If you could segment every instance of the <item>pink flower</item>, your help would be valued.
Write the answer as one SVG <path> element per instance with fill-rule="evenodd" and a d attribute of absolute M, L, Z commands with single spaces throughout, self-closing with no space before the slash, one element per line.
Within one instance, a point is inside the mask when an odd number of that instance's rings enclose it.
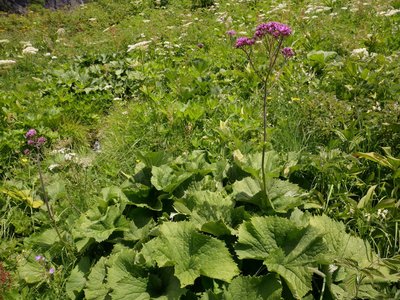
<path fill-rule="evenodd" d="M 37 140 L 37 144 L 38 146 L 42 145 L 46 142 L 46 138 L 42 136 L 43 137 L 39 137 Z"/>
<path fill-rule="evenodd" d="M 237 39 L 235 45 L 236 48 L 241 48 L 245 46 L 250 46 L 254 44 L 255 42 L 255 40 L 247 37 L 241 37 Z"/>
<path fill-rule="evenodd" d="M 289 47 L 286 47 L 282 49 L 281 52 L 285 58 L 290 58 L 294 56 L 295 54 L 294 50 L 293 49 Z"/>
<path fill-rule="evenodd" d="M 30 139 L 27 141 L 27 144 L 31 146 L 35 144 L 35 141 Z"/>
<path fill-rule="evenodd" d="M 44 257 L 41 255 L 37 255 L 36 257 L 35 255 L 35 260 L 38 261 L 44 260 Z"/>
<path fill-rule="evenodd" d="M 30 138 L 34 137 L 37 133 L 35 129 L 30 129 L 25 135 L 26 138 Z"/>
<path fill-rule="evenodd" d="M 236 35 L 237 34 L 235 30 L 229 30 L 225 33 L 228 35 L 232 37 Z"/>
<path fill-rule="evenodd" d="M 260 39 L 263 37 L 268 34 L 269 34 L 277 38 L 280 37 L 285 37 L 290 35 L 292 31 L 290 27 L 288 25 L 277 22 L 270 22 L 266 23 L 263 23 L 257 26 L 254 37 Z"/>
<path fill-rule="evenodd" d="M 30 150 L 28 149 L 26 149 L 23 151 L 24 155 L 29 155 L 30 154 Z"/>

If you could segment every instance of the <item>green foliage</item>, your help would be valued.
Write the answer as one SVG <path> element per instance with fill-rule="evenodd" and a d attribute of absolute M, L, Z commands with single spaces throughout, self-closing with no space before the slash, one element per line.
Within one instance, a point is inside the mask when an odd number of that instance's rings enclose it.
<path fill-rule="evenodd" d="M 159 267 L 174 266 L 174 274 L 179 280 L 182 287 L 193 284 L 196 278 L 201 275 L 230 282 L 234 276 L 238 274 L 239 270 L 230 255 L 223 242 L 216 239 L 197 232 L 195 228 L 191 223 L 182 222 L 176 223 L 164 223 L 159 228 L 159 234 L 157 238 L 145 244 L 141 253 L 148 262 L 155 261 Z"/>

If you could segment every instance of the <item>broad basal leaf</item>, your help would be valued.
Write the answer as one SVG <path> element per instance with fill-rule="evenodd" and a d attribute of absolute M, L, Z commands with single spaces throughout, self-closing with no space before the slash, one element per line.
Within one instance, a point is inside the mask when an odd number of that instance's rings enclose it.
<path fill-rule="evenodd" d="M 233 277 L 239 273 L 238 269 L 229 252 L 222 241 L 216 239 L 202 234 L 197 231 L 194 225 L 188 222 L 171 223 L 171 222 L 162 224 L 159 229 L 159 236 L 144 245 L 142 253 L 146 260 L 150 262 L 155 261 L 159 267 L 174 266 L 175 271 L 175 275 L 180 281 L 182 287 L 192 284 L 201 275 L 230 282 Z"/>
<path fill-rule="evenodd" d="M 247 177 L 242 180 L 236 181 L 232 186 L 234 195 L 236 200 L 239 201 L 251 203 L 259 207 L 264 210 L 272 206 L 275 211 L 284 213 L 291 209 L 303 204 L 301 189 L 298 185 L 289 182 L 274 178 L 268 179 L 266 183 L 266 194 L 262 190 L 261 182 L 250 177 Z"/>
<path fill-rule="evenodd" d="M 106 258 L 101 257 L 94 267 L 92 268 L 87 280 L 86 287 L 84 290 L 85 294 L 85 298 L 88 300 L 100 300 L 105 299 L 108 294 L 110 290 L 106 283 Z"/>
<path fill-rule="evenodd" d="M 216 236 L 232 234 L 233 229 L 231 228 L 232 222 L 232 214 L 234 210 L 234 203 L 229 195 L 223 190 L 216 191 L 214 192 L 206 190 L 195 190 L 193 191 L 187 191 L 184 196 L 184 197 L 175 201 L 174 206 L 177 212 L 189 215 L 192 222 L 197 228 L 204 232 L 210 233 Z"/>
<path fill-rule="evenodd" d="M 273 274 L 269 274 L 265 276 L 254 277 L 246 276 L 240 276 L 233 279 L 224 295 L 225 300 L 247 299 L 256 300 L 266 300 L 281 299 L 282 287 L 279 279 Z"/>
<path fill-rule="evenodd" d="M 66 287 L 65 287 L 67 295 L 72 299 L 76 299 L 79 293 L 82 291 L 86 284 L 86 274 L 89 272 L 90 268 L 90 259 L 87 257 L 83 257 L 80 261 L 71 272 L 71 273 L 66 283 Z"/>
<path fill-rule="evenodd" d="M 130 181 L 126 181 L 122 187 L 124 193 L 128 200 L 130 204 L 133 204 L 138 207 L 144 207 L 150 209 L 150 210 L 161 211 L 163 207 L 160 199 L 152 194 L 152 188 L 148 186 L 143 184 Z"/>
<path fill-rule="evenodd" d="M 77 221 L 75 226 L 72 230 L 72 233 L 75 240 L 78 240 L 92 238 L 99 242 L 106 240 L 114 231 L 125 231 L 129 230 L 129 223 L 126 219 L 122 214 L 122 209 L 121 205 L 118 204 L 110 206 L 101 205 L 95 208 L 91 209 L 81 216 Z"/>
<path fill-rule="evenodd" d="M 176 172 L 172 168 L 167 165 L 163 165 L 159 167 L 155 166 L 152 167 L 152 173 L 151 182 L 156 189 L 164 191 L 169 193 L 173 191 L 180 185 L 185 181 L 192 176 L 192 173 L 181 171 Z"/>
<path fill-rule="evenodd" d="M 236 164 L 244 171 L 250 174 L 255 178 L 260 179 L 262 178 L 261 169 L 262 157 L 262 153 L 242 155 L 238 149 L 234 153 L 234 159 Z M 264 168 L 266 173 L 266 177 L 271 178 L 279 176 L 281 167 L 280 164 L 280 158 L 277 152 L 273 151 L 269 151 L 265 153 Z"/>
<path fill-rule="evenodd" d="M 107 274 L 107 284 L 111 290 L 110 294 L 113 300 L 145 300 L 150 299 L 150 295 L 147 292 L 147 287 L 148 281 L 147 274 L 140 266 L 136 265 L 134 260 L 136 253 L 135 251 L 128 249 L 123 249 L 117 254 L 111 257 L 107 262 L 108 267 Z"/>
<path fill-rule="evenodd" d="M 241 259 L 252 259 L 263 260 L 269 271 L 278 273 L 286 282 L 292 293 L 295 298 L 302 298 L 311 288 L 312 273 L 308 268 L 317 265 L 319 255 L 323 253 L 326 249 L 321 234 L 310 226 L 306 227 L 299 227 L 289 219 L 276 217 L 254 217 L 249 221 L 242 224 L 239 228 L 239 239 L 236 248 L 236 252 Z"/>
<path fill-rule="evenodd" d="M 45 278 L 47 271 L 43 265 L 36 261 L 31 258 L 29 258 L 26 260 L 21 261 L 17 271 L 20 279 L 24 280 L 25 282 L 30 284 L 34 283 L 38 283 L 45 280 Z"/>

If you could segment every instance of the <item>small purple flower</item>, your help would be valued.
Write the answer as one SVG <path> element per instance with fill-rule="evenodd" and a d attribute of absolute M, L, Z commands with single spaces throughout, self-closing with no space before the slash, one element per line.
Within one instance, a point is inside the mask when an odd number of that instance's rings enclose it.
<path fill-rule="evenodd" d="M 43 137 L 39 137 L 37 140 L 37 142 L 38 146 L 42 145 L 46 142 L 46 138 L 42 136 Z"/>
<path fill-rule="evenodd" d="M 295 54 L 294 50 L 293 49 L 289 47 L 286 47 L 282 49 L 281 52 L 285 58 L 290 58 L 294 56 Z"/>
<path fill-rule="evenodd" d="M 235 30 L 229 30 L 225 33 L 228 35 L 232 37 L 236 35 L 237 34 Z"/>
<path fill-rule="evenodd" d="M 38 261 L 44 260 L 44 257 L 40 255 L 36 255 L 38 256 L 35 256 L 35 260 Z"/>
<path fill-rule="evenodd" d="M 260 39 L 263 37 L 268 34 L 269 34 L 277 38 L 280 37 L 285 37 L 290 35 L 292 31 L 290 27 L 288 25 L 277 22 L 270 22 L 266 23 L 263 23 L 257 26 L 256 29 L 254 37 Z"/>
<path fill-rule="evenodd" d="M 23 151 L 24 155 L 29 155 L 30 154 L 30 150 L 28 149 L 26 149 Z"/>
<path fill-rule="evenodd" d="M 254 44 L 255 42 L 255 40 L 247 37 L 240 37 L 236 40 L 235 47 L 237 48 L 241 48 L 245 46 L 250 46 Z"/>
<path fill-rule="evenodd" d="M 54 268 L 50 268 L 48 272 L 50 273 L 48 274 L 54 274 L 55 270 Z"/>
<path fill-rule="evenodd" d="M 25 135 L 26 138 L 30 138 L 34 137 L 37 133 L 35 129 L 30 129 L 30 131 L 29 129 Z"/>
<path fill-rule="evenodd" d="M 30 139 L 27 141 L 27 144 L 31 146 L 35 144 L 35 141 Z"/>

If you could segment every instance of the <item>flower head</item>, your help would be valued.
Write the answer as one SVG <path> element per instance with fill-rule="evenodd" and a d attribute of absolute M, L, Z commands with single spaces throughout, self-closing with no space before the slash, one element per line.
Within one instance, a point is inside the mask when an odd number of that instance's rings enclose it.
<path fill-rule="evenodd" d="M 236 35 L 237 34 L 235 30 L 229 30 L 225 33 L 228 35 L 232 37 Z"/>
<path fill-rule="evenodd" d="M 245 46 L 250 46 L 254 44 L 255 42 L 255 40 L 247 37 L 241 37 L 237 39 L 235 45 L 236 48 L 241 48 Z"/>
<path fill-rule="evenodd" d="M 48 274 L 54 274 L 55 270 L 54 268 L 50 268 L 48 272 L 50 273 Z"/>
<path fill-rule="evenodd" d="M 44 257 L 42 255 L 39 255 L 35 256 L 35 258 L 36 261 L 40 261 L 44 260 Z"/>
<path fill-rule="evenodd" d="M 35 129 L 30 129 L 30 131 L 29 129 L 25 135 L 25 137 L 29 139 L 30 138 L 34 137 L 37 133 Z"/>
<path fill-rule="evenodd" d="M 294 50 L 293 49 L 289 47 L 286 47 L 282 49 L 281 52 L 285 58 L 290 58 L 294 56 L 295 54 Z"/>
<path fill-rule="evenodd" d="M 268 34 L 269 34 L 277 38 L 280 37 L 285 37 L 290 35 L 292 31 L 290 27 L 288 25 L 277 22 L 270 22 L 266 23 L 263 23 L 257 26 L 254 37 L 260 39 L 263 37 Z"/>
<path fill-rule="evenodd" d="M 43 137 L 39 137 L 37 140 L 37 144 L 38 146 L 42 145 L 46 142 L 46 138 L 42 136 Z"/>

